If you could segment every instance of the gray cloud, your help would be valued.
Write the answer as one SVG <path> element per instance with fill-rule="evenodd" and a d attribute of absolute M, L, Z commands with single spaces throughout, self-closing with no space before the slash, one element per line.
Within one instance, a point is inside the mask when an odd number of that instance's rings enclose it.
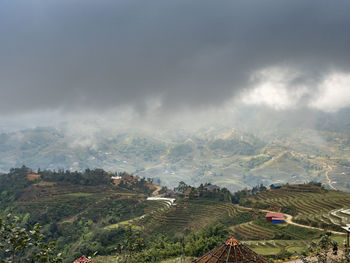
<path fill-rule="evenodd" d="M 132 105 L 141 109 L 153 103 L 154 99 L 160 98 L 163 104 L 162 110 L 183 107 L 203 107 L 220 105 L 243 90 L 252 86 L 251 77 L 254 72 L 270 67 L 288 67 L 303 73 L 289 85 L 292 89 L 294 83 L 311 83 L 317 92 L 317 83 L 322 81 L 329 72 L 350 72 L 350 26 L 350 1 L 248 1 L 191 1 L 185 0 L 165 1 L 53 0 L 35 0 L 29 1 L 5 0 L 0 2 L 0 114 L 62 109 L 68 111 L 80 109 L 102 110 L 124 105 Z"/>

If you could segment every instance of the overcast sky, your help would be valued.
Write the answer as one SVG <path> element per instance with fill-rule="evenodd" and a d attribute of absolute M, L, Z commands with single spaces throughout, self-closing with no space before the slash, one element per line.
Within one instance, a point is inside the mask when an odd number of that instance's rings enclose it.
<path fill-rule="evenodd" d="M 122 107 L 142 111 L 175 112 L 183 108 L 199 111 L 208 107 L 219 108 L 237 102 L 253 105 L 266 105 L 278 110 L 302 107 L 333 111 L 350 106 L 350 1 L 264 0 L 251 1 L 161 0 L 120 1 L 114 0 L 0 0 L 0 119 L 31 114 L 35 116 L 45 113 L 50 120 L 50 113 L 80 114 L 86 110 L 99 113 Z"/>

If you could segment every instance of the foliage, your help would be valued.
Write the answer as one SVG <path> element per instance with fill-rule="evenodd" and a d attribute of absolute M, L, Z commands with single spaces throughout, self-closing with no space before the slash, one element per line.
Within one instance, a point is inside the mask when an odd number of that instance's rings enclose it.
<path fill-rule="evenodd" d="M 0 191 L 1 195 L 0 200 L 0 207 L 3 208 L 6 203 L 11 202 L 17 199 L 23 189 L 33 183 L 27 180 L 26 179 L 26 174 L 32 172 L 30 171 L 32 170 L 25 166 L 20 167 L 22 168 L 12 168 L 8 174 L 4 174 L 0 176 Z"/>
<path fill-rule="evenodd" d="M 182 193 L 184 193 L 185 190 L 189 187 L 185 182 L 181 181 L 180 181 L 177 187 L 174 188 L 175 191 Z"/>
<path fill-rule="evenodd" d="M 330 254 L 331 255 L 337 255 L 338 253 L 338 243 L 330 238 L 331 234 L 332 233 L 325 233 L 327 234 L 321 236 L 319 240 L 315 242 L 312 242 L 309 248 L 308 247 L 308 251 L 314 255 L 315 255 L 315 259 L 311 258 L 308 258 L 304 255 L 301 256 L 303 263 L 324 263 L 331 262 L 338 263 L 349 262 L 350 258 L 349 253 L 349 251 L 345 250 L 341 257 L 336 258 L 331 258 Z"/>
<path fill-rule="evenodd" d="M 103 184 L 107 185 L 111 183 L 111 177 L 108 173 L 101 169 L 89 170 L 91 169 L 87 169 L 83 172 L 76 171 L 72 172 L 68 170 L 64 171 L 65 170 L 59 170 L 58 172 L 49 170 L 45 170 L 39 173 L 41 177 L 44 181 L 57 182 L 61 182 L 74 184 L 81 185 L 99 185 Z"/>
<path fill-rule="evenodd" d="M 130 225 L 126 227 L 125 232 L 125 240 L 117 245 L 117 249 L 120 255 L 120 257 L 119 257 L 123 263 L 126 263 L 139 262 L 136 255 L 135 254 L 142 251 L 145 246 L 145 244 L 144 240 L 141 236 L 141 232 L 137 230 L 134 230 L 132 226 Z"/>
<path fill-rule="evenodd" d="M 262 184 L 261 184 L 249 189 L 245 188 L 245 189 L 235 192 L 232 196 L 232 202 L 236 204 L 240 204 L 245 201 L 242 200 L 251 196 L 256 195 L 267 190 L 267 188 Z"/>
<path fill-rule="evenodd" d="M 25 227 L 23 220 L 19 217 L 8 214 L 7 216 L 0 218 L 0 247 L 2 252 L 0 252 L 0 262 L 7 262 L 11 263 L 20 262 L 31 262 L 33 261 L 39 263 L 57 263 L 62 262 L 61 255 L 59 254 L 55 254 L 55 249 L 56 243 L 53 241 L 47 244 L 45 241 L 45 236 L 40 232 L 41 228 L 39 224 L 32 226 L 28 224 Z"/>
<path fill-rule="evenodd" d="M 227 238 L 228 234 L 228 229 L 224 225 L 220 224 L 216 224 L 208 227 L 197 232 L 191 232 L 188 236 L 184 236 L 179 239 L 171 239 L 168 237 L 163 236 L 159 236 L 153 241 L 149 242 L 145 248 L 132 256 L 134 261 L 124 261 L 127 262 L 157 262 L 166 258 L 175 257 L 183 255 L 189 256 L 193 256 L 197 257 L 203 254 L 212 249 L 221 243 Z"/>

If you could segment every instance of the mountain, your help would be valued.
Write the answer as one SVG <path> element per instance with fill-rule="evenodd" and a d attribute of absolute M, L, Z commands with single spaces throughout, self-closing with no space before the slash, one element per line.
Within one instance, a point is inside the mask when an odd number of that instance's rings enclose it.
<path fill-rule="evenodd" d="M 68 124 L 64 126 L 29 129 L 0 134 L 0 172 L 6 172 L 12 167 L 18 167 L 24 164 L 34 169 L 54 169 L 83 170 L 87 168 L 101 168 L 112 171 L 129 171 L 136 175 L 154 178 L 169 186 L 175 186 L 180 180 L 196 185 L 202 182 L 209 182 L 227 187 L 231 190 L 236 190 L 262 183 L 266 185 L 274 183 L 302 183 L 314 180 L 324 183 L 331 189 L 350 190 L 350 129 L 346 112 L 340 112 L 336 114 L 310 113 L 302 118 L 298 116 L 301 112 L 291 112 L 287 118 L 285 114 L 273 111 L 252 109 L 248 112 L 241 112 L 230 125 L 218 123 L 204 126 L 195 130 L 167 129 L 151 133 L 138 128 L 108 130 L 96 129 L 92 132 L 87 129 L 71 131 Z"/>

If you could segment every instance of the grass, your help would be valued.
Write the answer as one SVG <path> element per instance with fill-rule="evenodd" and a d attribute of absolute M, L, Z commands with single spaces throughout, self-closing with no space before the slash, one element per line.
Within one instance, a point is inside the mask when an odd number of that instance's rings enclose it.
<path fill-rule="evenodd" d="M 253 248 L 253 252 L 254 251 L 259 254 L 265 256 L 270 255 L 274 255 L 278 254 L 281 250 L 280 248 L 274 247 L 256 247 L 258 248 Z"/>
<path fill-rule="evenodd" d="M 96 263 L 115 263 L 116 261 L 116 256 L 97 256 L 93 258 L 93 262 Z"/>
<path fill-rule="evenodd" d="M 126 226 L 133 223 L 133 221 L 137 220 L 139 218 L 132 218 L 134 219 L 127 220 L 114 224 L 104 227 L 105 230 L 109 230 L 116 229 L 122 226 Z M 139 230 L 143 229 L 139 226 L 133 225 L 132 227 L 135 229 Z"/>

